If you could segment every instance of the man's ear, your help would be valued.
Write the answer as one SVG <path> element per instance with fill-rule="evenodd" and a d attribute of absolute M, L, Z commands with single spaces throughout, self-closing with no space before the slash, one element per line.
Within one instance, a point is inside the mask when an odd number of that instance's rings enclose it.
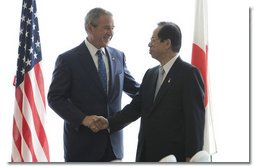
<path fill-rule="evenodd" d="M 92 33 L 93 27 L 90 23 L 89 25 L 88 25 L 85 27 L 86 31 L 90 33 L 91 31 Z"/>
<path fill-rule="evenodd" d="M 166 39 L 168 40 L 165 40 L 167 47 L 170 48 L 172 47 L 172 44 L 170 39 Z"/>

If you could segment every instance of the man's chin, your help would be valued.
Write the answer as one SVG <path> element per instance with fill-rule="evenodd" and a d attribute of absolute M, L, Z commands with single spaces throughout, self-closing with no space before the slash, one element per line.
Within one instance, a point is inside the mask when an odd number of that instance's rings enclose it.
<path fill-rule="evenodd" d="M 103 43 L 106 47 L 108 45 L 111 40 L 109 39 L 105 40 L 103 40 Z"/>

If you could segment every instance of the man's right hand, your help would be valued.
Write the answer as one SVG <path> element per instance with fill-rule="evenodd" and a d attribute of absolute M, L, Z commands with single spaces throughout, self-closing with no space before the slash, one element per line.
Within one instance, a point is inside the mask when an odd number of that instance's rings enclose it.
<path fill-rule="evenodd" d="M 98 116 L 96 119 L 96 121 L 94 123 L 96 127 L 100 130 L 106 129 L 109 128 L 109 124 L 108 120 L 104 117 L 102 116 Z"/>
<path fill-rule="evenodd" d="M 97 132 L 101 130 L 106 129 L 109 127 L 108 120 L 102 116 L 92 115 L 91 116 L 87 116 L 83 119 L 82 124 L 83 125 L 91 129 L 92 131 L 96 133 Z"/>

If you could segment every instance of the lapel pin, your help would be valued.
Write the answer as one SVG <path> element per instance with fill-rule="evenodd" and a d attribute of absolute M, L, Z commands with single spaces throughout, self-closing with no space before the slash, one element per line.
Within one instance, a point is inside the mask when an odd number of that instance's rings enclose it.
<path fill-rule="evenodd" d="M 170 77 L 168 80 L 168 83 L 170 83 L 171 79 Z"/>

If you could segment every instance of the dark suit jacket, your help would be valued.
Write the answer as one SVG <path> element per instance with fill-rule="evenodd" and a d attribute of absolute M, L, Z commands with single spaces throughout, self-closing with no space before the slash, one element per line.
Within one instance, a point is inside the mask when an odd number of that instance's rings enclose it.
<path fill-rule="evenodd" d="M 139 85 L 130 74 L 126 67 L 124 53 L 110 47 L 106 47 L 106 54 L 108 55 L 110 72 L 108 94 L 107 96 L 103 90 L 102 85 L 98 75 L 97 70 L 89 51 L 84 42 L 82 44 L 60 55 L 57 59 L 51 83 L 48 94 L 48 104 L 56 113 L 64 119 L 64 143 L 65 161 L 96 161 L 103 155 L 107 144 L 109 134 L 107 130 L 102 131 L 98 133 L 94 133 L 88 128 L 80 124 L 86 115 L 100 115 L 106 117 L 110 116 L 121 109 L 121 99 L 123 89 L 129 96 L 133 96 L 138 92 Z M 123 155 L 122 130 L 110 136 L 113 150 L 117 158 L 121 159 Z"/>
<path fill-rule="evenodd" d="M 204 94 L 204 88 L 203 81 L 199 72 L 195 67 L 182 61 L 179 56 L 175 62 L 166 77 L 154 102 L 154 95 L 159 68 L 158 66 L 148 70 L 145 75 L 142 82 L 139 93 L 132 101 L 132 102 L 114 116 L 109 119 L 110 131 L 113 133 L 129 124 L 131 122 L 141 117 L 140 129 L 139 134 L 136 161 L 158 161 L 165 156 L 170 154 L 174 154 L 178 161 L 185 161 L 185 158 L 193 156 L 196 152 L 202 149 L 203 145 L 204 119 L 205 110 L 203 102 Z"/>

